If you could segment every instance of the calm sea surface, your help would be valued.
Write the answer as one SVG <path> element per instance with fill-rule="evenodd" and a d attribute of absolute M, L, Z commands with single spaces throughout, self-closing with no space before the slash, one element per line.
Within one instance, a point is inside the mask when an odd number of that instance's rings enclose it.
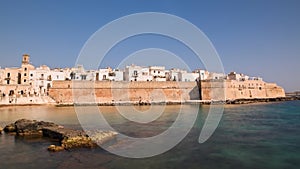
<path fill-rule="evenodd" d="M 292 101 L 288 102 L 282 102 L 262 104 L 236 105 L 226 105 L 224 113 L 220 123 L 217 129 L 211 138 L 203 144 L 198 144 L 198 137 L 208 112 L 209 106 L 191 105 L 185 105 L 181 107 L 186 113 L 199 107 L 199 112 L 194 126 L 182 142 L 172 149 L 160 155 L 148 158 L 138 159 L 123 158 L 112 154 L 100 148 L 92 149 L 79 149 L 54 153 L 47 151 L 47 147 L 55 142 L 44 138 L 36 139 L 28 139 L 6 134 L 0 135 L 0 169 L 19 168 L 25 169 L 38 168 L 84 168 L 133 169 L 137 168 L 150 169 L 160 168 L 165 169 L 169 168 L 188 169 L 193 168 L 202 169 L 245 168 L 254 169 L 295 168 L 300 168 L 300 101 Z M 181 105 L 169 105 L 165 107 L 156 105 L 152 107 L 151 111 L 158 111 L 164 108 L 164 113 L 156 120 L 148 124 L 140 124 L 132 123 L 120 116 L 116 108 L 108 106 L 100 108 L 111 125 L 119 132 L 135 137 L 147 137 L 156 135 L 166 130 L 173 123 L 177 116 Z M 22 107 L 0 107 L 0 127 L 22 118 L 34 119 L 54 122 L 69 127 L 78 129 L 80 126 L 75 112 L 73 107 L 33 106 L 26 106 Z M 135 108 L 142 112 L 150 109 L 151 107 L 144 106 Z M 118 109 L 128 110 L 126 106 L 122 106 Z M 86 115 L 89 116 L 88 110 Z"/>

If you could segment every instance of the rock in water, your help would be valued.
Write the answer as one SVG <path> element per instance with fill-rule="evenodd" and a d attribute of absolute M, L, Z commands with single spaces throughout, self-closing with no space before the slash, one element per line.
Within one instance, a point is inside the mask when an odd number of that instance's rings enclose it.
<path fill-rule="evenodd" d="M 16 129 L 14 123 L 10 124 L 9 124 L 5 126 L 4 131 L 8 133 L 15 132 L 16 132 Z"/>
<path fill-rule="evenodd" d="M 34 120 L 22 119 L 21 120 L 17 120 L 14 124 L 17 135 L 32 136 L 42 136 L 42 128 L 47 127 L 58 127 L 58 125 L 51 122 L 38 121 Z"/>
<path fill-rule="evenodd" d="M 98 143 L 99 144 L 102 144 L 107 141 L 112 140 L 117 134 L 116 132 L 108 131 L 102 131 L 90 133 L 91 132 L 87 133 L 90 135 L 87 135 L 84 131 L 68 129 L 64 128 L 52 127 L 46 127 L 42 129 L 44 137 L 48 137 L 54 139 L 58 139 L 60 142 L 62 147 L 66 149 L 79 148 L 83 147 L 85 148 L 89 148 L 96 147 Z"/>
<path fill-rule="evenodd" d="M 58 152 L 59 151 L 63 151 L 64 149 L 64 147 L 62 146 L 52 145 L 51 144 L 48 148 L 49 151 Z"/>
<path fill-rule="evenodd" d="M 48 148 L 49 151 L 55 151 L 53 152 L 60 151 L 66 149 L 78 148 L 80 147 L 91 148 L 110 140 L 112 140 L 118 133 L 111 131 L 104 131 L 88 132 L 89 135 L 82 130 L 78 130 L 68 129 L 51 122 L 38 121 L 34 120 L 22 119 L 18 120 L 14 123 L 7 125 L 4 129 L 5 132 L 16 132 L 18 136 L 32 136 L 47 137 L 53 139 L 57 139 L 61 145 L 58 146 L 54 145 L 50 145 Z"/>

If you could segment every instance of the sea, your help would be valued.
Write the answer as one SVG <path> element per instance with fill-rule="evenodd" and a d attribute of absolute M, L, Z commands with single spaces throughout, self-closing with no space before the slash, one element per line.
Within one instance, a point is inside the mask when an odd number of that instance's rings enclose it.
<path fill-rule="evenodd" d="M 138 123 L 126 118 L 126 116 L 120 115 L 120 111 L 124 110 L 128 111 L 132 110 L 127 106 L 100 106 L 99 110 L 113 129 L 122 134 L 137 138 L 152 137 L 161 133 L 167 130 L 175 123 L 180 112 L 187 113 L 197 110 L 197 114 L 190 129 L 185 137 L 181 141 L 168 151 L 150 157 L 138 158 L 123 157 L 112 153 L 100 147 L 91 149 L 83 148 L 69 150 L 58 152 L 51 152 L 47 151 L 47 147 L 51 144 L 57 144 L 57 141 L 46 138 L 26 138 L 4 133 L 0 134 L 0 168 L 3 169 L 50 169 L 54 168 L 63 169 L 67 168 L 120 169 L 222 169 L 228 168 L 251 169 L 296 169 L 300 168 L 300 101 L 288 101 L 284 102 L 261 103 L 238 105 L 224 105 L 224 110 L 218 125 L 213 134 L 204 143 L 199 143 L 198 139 L 209 113 L 211 106 L 194 104 L 190 105 L 163 105 L 137 106 L 131 107 L 139 113 L 154 114 L 162 110 L 157 118 L 147 123 Z M 56 123 L 74 129 L 81 129 L 80 121 L 78 113 L 74 107 L 57 107 L 56 106 L 22 106 L 0 107 L 0 126 L 2 127 L 19 119 L 23 118 L 55 122 Z M 109 143 L 112 146 L 120 147 L 128 145 L 117 138 L 113 142 Z M 91 116 L 90 110 L 87 106 L 80 109 L 86 109 L 86 116 Z M 181 132 L 180 127 L 177 132 Z M 185 128 L 184 124 L 180 124 Z"/>

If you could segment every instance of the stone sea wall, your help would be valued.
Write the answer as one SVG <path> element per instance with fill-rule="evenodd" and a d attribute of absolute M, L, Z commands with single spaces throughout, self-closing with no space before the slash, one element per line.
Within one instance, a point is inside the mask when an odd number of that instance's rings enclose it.
<path fill-rule="evenodd" d="M 49 91 L 49 96 L 55 100 L 58 104 L 67 104 L 80 103 L 84 104 L 93 103 L 107 104 L 120 103 L 143 103 L 148 104 L 158 102 L 182 103 L 183 102 L 197 100 L 227 100 L 244 99 L 267 98 L 274 98 L 285 97 L 284 89 L 274 83 L 267 83 L 263 81 L 252 80 L 244 81 L 238 81 L 226 80 L 224 81 L 202 81 L 201 83 L 193 82 L 175 82 L 171 81 L 167 82 L 124 82 L 102 81 L 54 81 L 53 86 Z"/>
<path fill-rule="evenodd" d="M 274 83 L 267 83 L 263 81 L 256 80 L 238 81 L 231 80 L 219 81 L 215 80 L 217 81 L 202 81 L 201 84 L 201 90 L 202 100 L 209 100 L 213 99 L 216 100 L 220 100 L 225 97 L 227 99 L 225 100 L 247 99 L 271 98 L 274 98 L 285 97 L 285 93 L 283 88 L 279 86 Z M 222 90 L 225 88 L 227 90 Z"/>
<path fill-rule="evenodd" d="M 109 104 L 114 103 L 141 103 L 168 102 L 183 102 L 189 100 L 199 100 L 200 96 L 198 86 L 196 82 L 152 82 L 124 82 L 102 81 L 98 81 L 94 82 L 90 81 L 54 81 L 53 86 L 49 91 L 49 96 L 54 99 L 58 103 L 64 104 L 81 103 L 105 103 Z"/>

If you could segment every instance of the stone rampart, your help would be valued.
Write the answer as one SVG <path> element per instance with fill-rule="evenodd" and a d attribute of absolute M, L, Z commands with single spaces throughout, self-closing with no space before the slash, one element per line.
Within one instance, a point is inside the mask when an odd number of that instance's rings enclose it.
<path fill-rule="evenodd" d="M 53 86 L 49 91 L 49 96 L 53 98 L 58 103 L 64 104 L 83 103 L 81 104 L 90 103 L 106 104 L 119 103 L 144 103 L 167 102 L 184 102 L 192 100 L 218 100 L 252 99 L 259 98 L 270 98 L 285 97 L 284 89 L 274 83 L 267 83 L 263 81 L 255 80 L 241 81 L 227 80 L 223 81 L 215 80 L 210 81 L 202 81 L 200 85 L 195 82 L 175 82 L 171 81 L 165 82 L 125 82 L 103 81 L 54 81 Z"/>
<path fill-rule="evenodd" d="M 226 100 L 244 99 L 265 98 L 272 98 L 285 97 L 285 93 L 283 88 L 279 86 L 278 86 L 274 83 L 267 83 L 263 81 L 257 80 L 238 81 L 232 80 L 227 80 L 223 81 L 202 81 L 201 84 L 201 95 L 203 100 L 210 100 L 212 99 L 217 100 L 221 100 L 222 97 L 225 93 Z"/>
<path fill-rule="evenodd" d="M 196 82 L 139 82 L 124 82 L 102 81 L 95 81 L 97 82 L 89 81 L 54 81 L 53 86 L 49 91 L 49 95 L 55 100 L 59 103 L 69 104 L 76 103 L 104 103 L 127 102 L 147 103 L 160 102 L 182 102 L 188 100 L 199 100 L 199 90 Z"/>

